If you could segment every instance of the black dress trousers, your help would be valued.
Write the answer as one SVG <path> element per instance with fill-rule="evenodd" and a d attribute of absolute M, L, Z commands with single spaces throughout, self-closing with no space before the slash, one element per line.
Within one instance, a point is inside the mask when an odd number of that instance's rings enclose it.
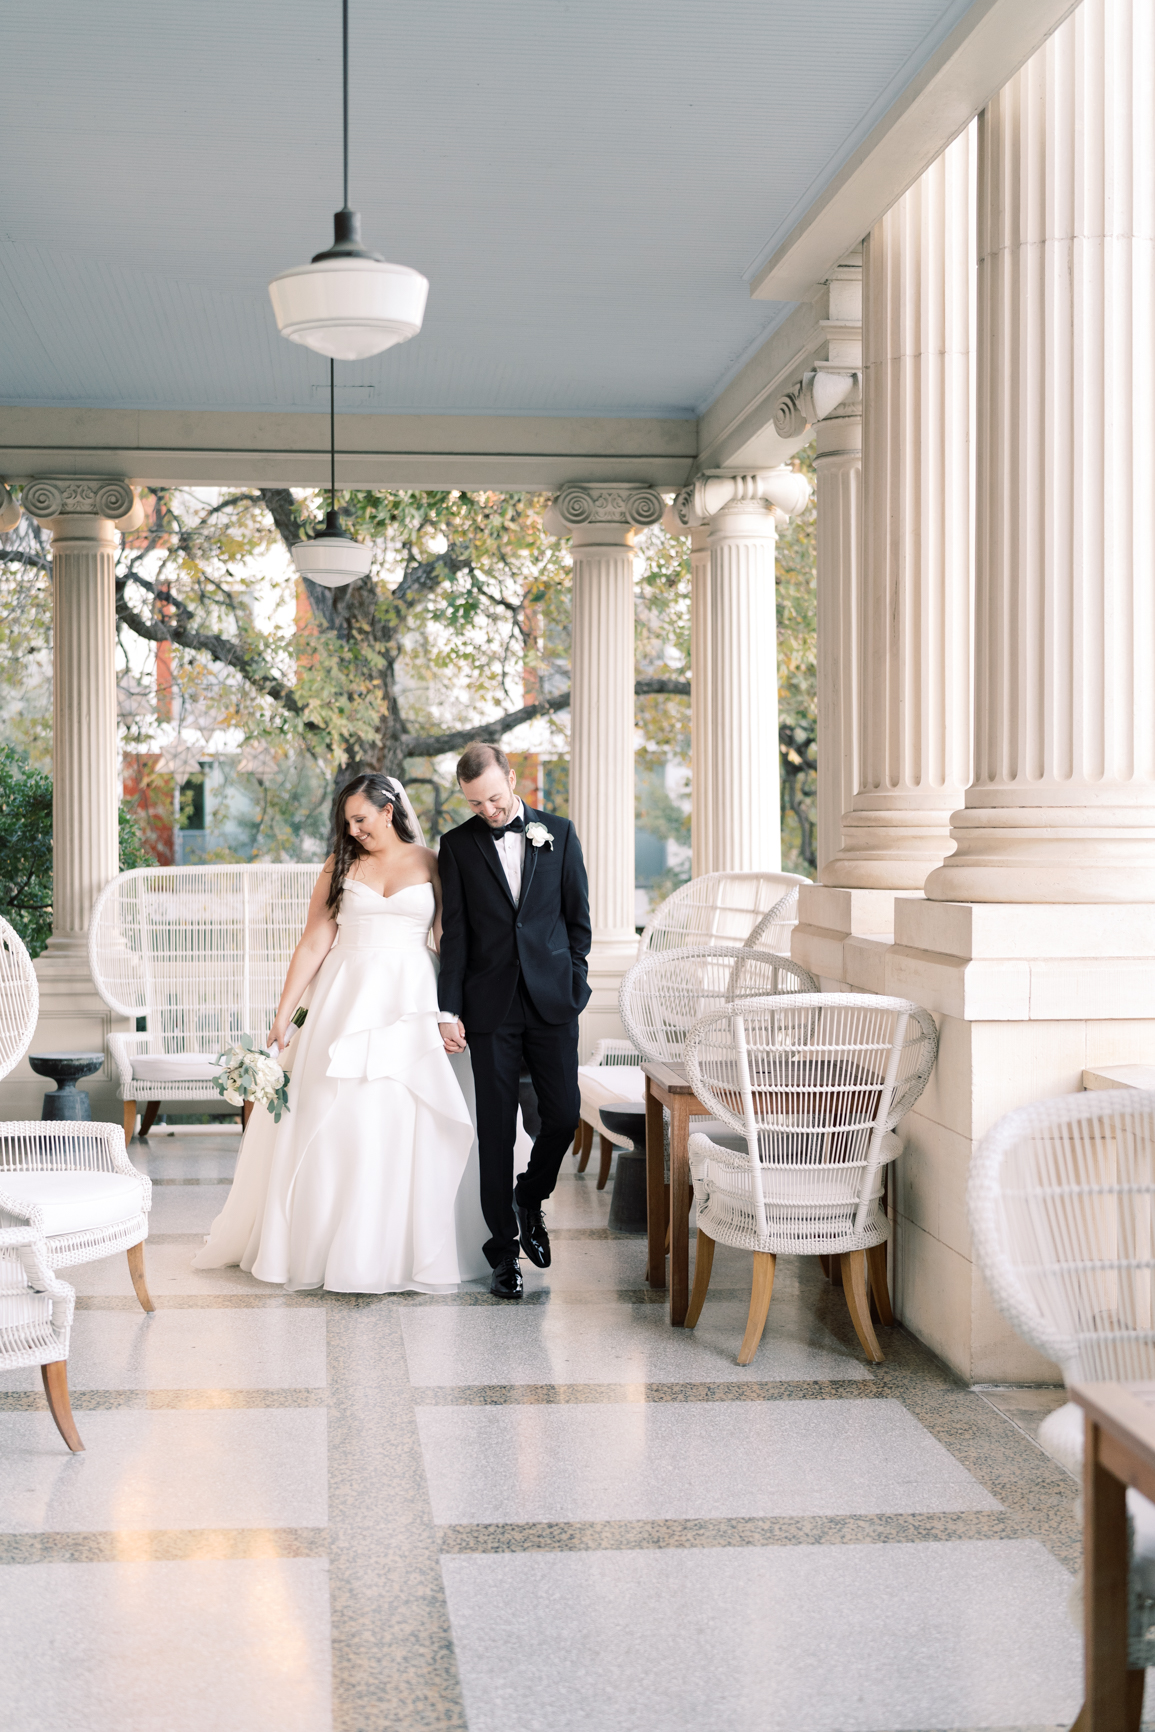
<path fill-rule="evenodd" d="M 514 1150 L 521 1075 L 527 1069 L 537 1098 L 540 1123 L 527 1169 L 517 1177 L 516 1198 L 524 1205 L 540 1205 L 553 1191 L 564 1155 L 571 1146 L 580 1115 L 578 1079 L 578 1018 L 559 1024 L 544 1023 L 520 981 L 505 1019 L 493 1032 L 467 1034 L 473 1061 L 479 1153 L 481 1207 L 491 1236 L 483 1248 L 492 1267 L 518 1250 L 518 1229 L 514 1206 Z"/>

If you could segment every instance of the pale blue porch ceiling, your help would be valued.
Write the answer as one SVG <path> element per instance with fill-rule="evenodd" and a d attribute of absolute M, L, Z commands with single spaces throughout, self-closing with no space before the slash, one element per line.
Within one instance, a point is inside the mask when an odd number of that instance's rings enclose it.
<path fill-rule="evenodd" d="M 351 203 L 362 210 L 367 244 L 431 277 L 426 328 L 415 341 L 366 363 L 338 367 L 339 382 L 370 388 L 349 410 L 439 414 L 693 415 L 704 407 L 785 310 L 749 297 L 747 278 L 968 10 L 961 0 L 352 0 Z M 340 193 L 340 7 L 336 0 L 102 0 L 9 0 L 4 29 L 5 79 L 0 128 L 0 404 L 155 409 L 318 410 L 328 364 L 278 336 L 265 291 L 269 276 L 327 246 Z"/>

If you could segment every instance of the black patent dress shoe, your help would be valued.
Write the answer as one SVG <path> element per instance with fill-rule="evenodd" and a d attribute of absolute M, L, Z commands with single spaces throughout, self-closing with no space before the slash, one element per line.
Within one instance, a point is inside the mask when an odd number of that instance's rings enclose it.
<path fill-rule="evenodd" d="M 518 1257 L 514 1254 L 504 1258 L 494 1267 L 491 1280 L 490 1291 L 492 1295 L 504 1299 L 521 1299 L 523 1292 L 523 1284 Z"/>
<path fill-rule="evenodd" d="M 523 1205 L 515 1199 L 515 1209 L 519 1225 L 519 1233 L 522 1250 L 534 1265 L 541 1269 L 547 1269 L 551 1263 L 551 1247 L 540 1205 Z"/>

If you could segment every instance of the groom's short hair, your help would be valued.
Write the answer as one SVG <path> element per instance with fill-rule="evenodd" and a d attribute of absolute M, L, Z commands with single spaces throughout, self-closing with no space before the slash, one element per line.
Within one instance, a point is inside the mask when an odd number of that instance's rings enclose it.
<path fill-rule="evenodd" d="M 456 769 L 457 780 L 462 784 L 475 781 L 485 770 L 494 765 L 499 768 L 504 775 L 508 776 L 511 768 L 508 758 L 500 747 L 480 741 L 475 741 L 468 744 L 458 761 Z"/>

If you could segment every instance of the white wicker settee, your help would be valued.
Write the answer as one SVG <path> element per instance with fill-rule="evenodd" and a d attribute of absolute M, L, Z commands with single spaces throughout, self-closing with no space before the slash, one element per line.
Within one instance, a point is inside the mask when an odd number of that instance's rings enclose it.
<path fill-rule="evenodd" d="M 148 1104 L 142 1129 L 147 1131 L 162 1103 L 173 1101 L 220 1102 L 214 1081 L 219 1053 L 245 1032 L 262 1042 L 272 1022 L 292 952 L 303 931 L 317 868 L 309 865 L 234 865 L 142 868 L 120 874 L 101 892 L 88 929 L 92 976 L 103 999 L 120 1015 L 146 1018 L 146 1032 L 110 1035 L 109 1047 L 117 1069 L 126 1141 L 134 1134 L 138 1105 Z"/>

